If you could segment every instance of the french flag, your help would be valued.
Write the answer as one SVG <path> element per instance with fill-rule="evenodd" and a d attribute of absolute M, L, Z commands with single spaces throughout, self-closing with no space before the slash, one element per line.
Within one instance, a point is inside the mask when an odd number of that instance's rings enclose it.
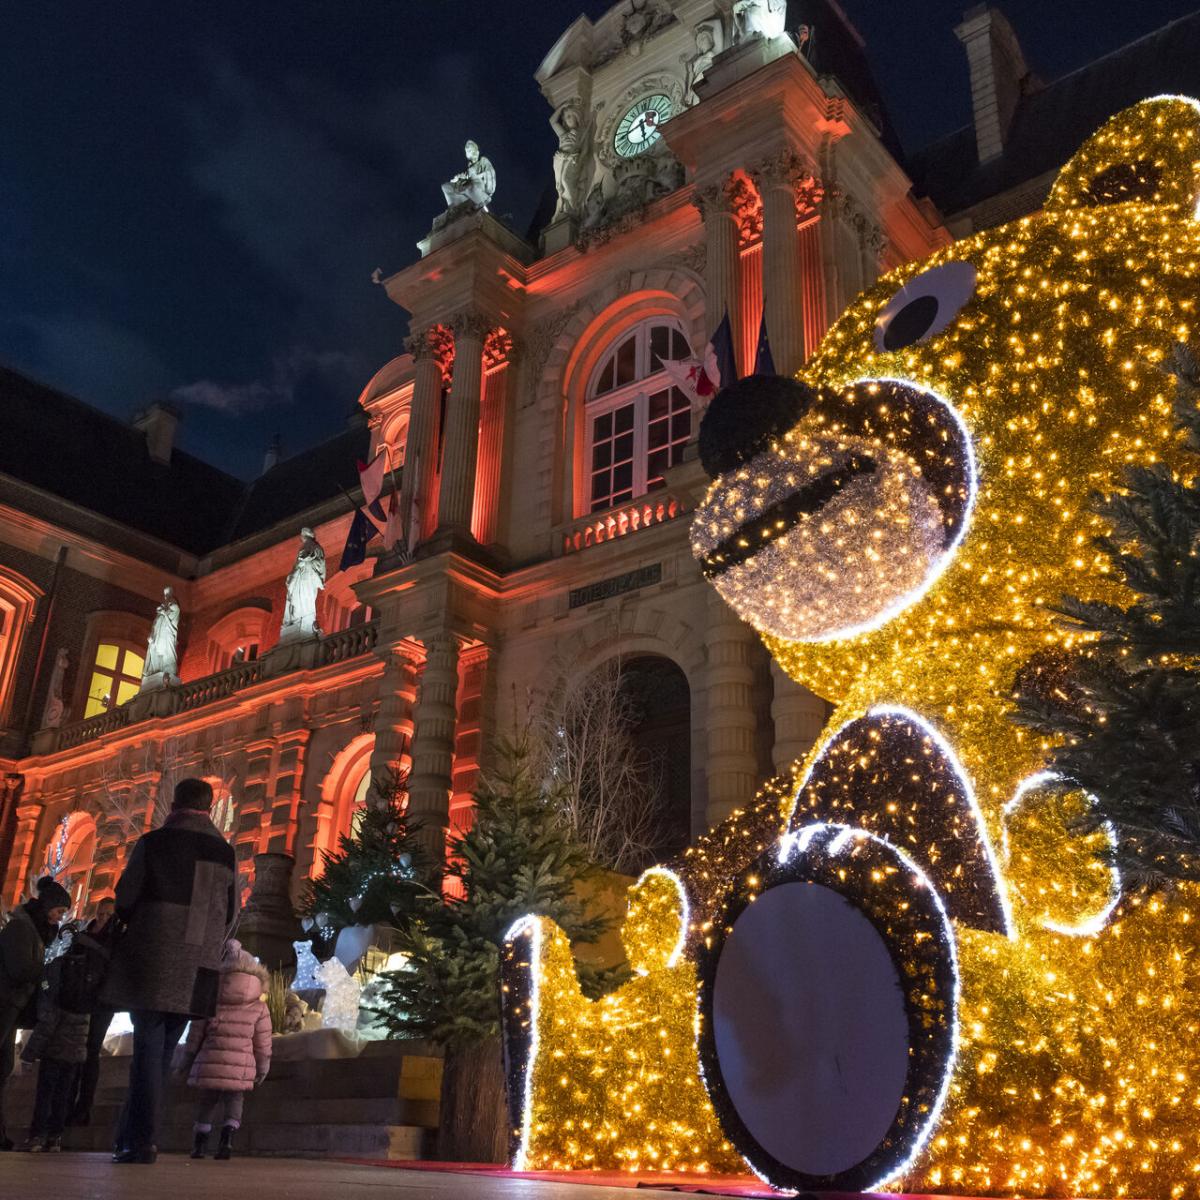
<path fill-rule="evenodd" d="M 730 319 L 727 310 L 704 350 L 703 359 L 663 360 L 663 367 L 671 379 L 695 403 L 708 402 L 721 388 L 735 381 L 737 376 L 734 360 Z"/>

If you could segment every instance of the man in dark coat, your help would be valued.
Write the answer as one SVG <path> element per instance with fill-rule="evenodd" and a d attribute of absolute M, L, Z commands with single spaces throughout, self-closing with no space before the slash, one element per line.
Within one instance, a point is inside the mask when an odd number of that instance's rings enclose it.
<path fill-rule="evenodd" d="M 215 1013 L 224 943 L 233 927 L 239 903 L 235 854 L 207 815 L 214 797 L 210 784 L 190 777 L 176 785 L 172 810 L 162 827 L 141 837 L 135 845 L 115 892 L 117 915 L 127 926 L 115 949 L 101 998 L 103 1008 L 130 1011 L 134 1032 L 129 1089 L 122 1114 L 113 1161 L 120 1163 L 153 1163 L 156 1157 L 155 1143 L 161 1100 L 173 1053 L 190 1017 L 209 1018 Z"/>
<path fill-rule="evenodd" d="M 52 878 L 44 877 L 37 884 L 38 895 L 16 910 L 0 932 L 0 1149 L 11 1150 L 14 1144 L 5 1131 L 2 1104 L 4 1087 L 15 1065 L 15 1039 L 21 1016 L 35 994 L 43 973 L 45 949 L 57 932 L 57 927 L 71 904 L 70 894 Z"/>

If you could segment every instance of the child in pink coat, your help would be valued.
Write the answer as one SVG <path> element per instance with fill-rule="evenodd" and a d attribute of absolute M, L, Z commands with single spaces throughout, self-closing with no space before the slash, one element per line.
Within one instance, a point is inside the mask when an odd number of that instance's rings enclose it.
<path fill-rule="evenodd" d="M 264 997 L 268 984 L 268 973 L 261 963 L 231 937 L 226 944 L 221 967 L 221 977 L 216 1014 L 210 1019 L 192 1021 L 185 1048 L 183 1068 L 188 1071 L 188 1085 L 201 1089 L 191 1158 L 203 1158 L 217 1112 L 223 1110 L 222 1130 L 215 1159 L 230 1159 L 234 1133 L 240 1128 L 245 1094 L 263 1081 L 269 1070 L 272 1046 L 272 1023 Z"/>

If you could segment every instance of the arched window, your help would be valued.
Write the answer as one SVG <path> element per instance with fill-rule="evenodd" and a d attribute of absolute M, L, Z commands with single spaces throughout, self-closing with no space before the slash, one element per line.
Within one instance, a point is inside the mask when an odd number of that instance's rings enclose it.
<path fill-rule="evenodd" d="M 9 714 L 20 655 L 27 630 L 32 623 L 37 603 L 42 594 L 30 581 L 0 566 L 0 727 L 4 726 Z"/>
<path fill-rule="evenodd" d="M 664 360 L 686 359 L 691 353 L 686 337 L 676 322 L 655 316 L 625 332 L 599 364 L 587 393 L 585 457 L 590 511 L 594 512 L 629 501 L 661 485 L 665 471 L 680 462 L 692 432 L 691 404 L 685 392 L 672 384 L 662 365 Z"/>
<path fill-rule="evenodd" d="M 97 844 L 97 832 L 94 818 L 85 812 L 74 812 L 58 821 L 52 829 L 37 875 L 51 875 L 67 888 L 72 898 L 71 912 L 77 914 L 84 910 L 90 890 Z"/>
<path fill-rule="evenodd" d="M 96 647 L 84 711 L 85 719 L 125 703 L 136 695 L 140 686 L 144 665 L 144 655 L 141 648 L 124 641 L 106 639 L 99 642 Z"/>
<path fill-rule="evenodd" d="M 230 782 L 217 776 L 204 776 L 205 780 L 212 786 L 214 797 L 210 812 L 210 818 L 221 834 L 228 840 L 233 835 L 236 817 L 236 804 Z"/>
<path fill-rule="evenodd" d="M 101 611 L 89 615 L 87 630 L 81 651 L 76 682 L 76 712 L 81 712 L 84 718 L 95 716 L 130 700 L 138 691 L 144 666 L 146 639 L 150 629 L 150 619 L 134 613 L 118 611 Z"/>
<path fill-rule="evenodd" d="M 267 647 L 267 627 L 270 617 L 270 610 L 266 606 L 247 605 L 228 613 L 208 629 L 208 667 L 211 672 L 221 671 L 237 663 L 255 661 Z"/>

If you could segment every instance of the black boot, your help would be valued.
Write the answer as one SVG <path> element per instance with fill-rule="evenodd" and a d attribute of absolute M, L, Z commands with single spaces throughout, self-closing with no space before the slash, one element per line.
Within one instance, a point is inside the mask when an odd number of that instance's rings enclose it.
<path fill-rule="evenodd" d="M 209 1130 L 199 1131 L 194 1131 L 194 1139 L 193 1148 L 190 1157 L 193 1159 L 201 1159 L 205 1157 L 209 1134 Z"/>
<path fill-rule="evenodd" d="M 214 1157 L 217 1160 L 227 1160 L 232 1157 L 233 1139 L 235 1131 L 235 1127 L 230 1125 L 224 1125 L 221 1132 L 219 1145 Z"/>

